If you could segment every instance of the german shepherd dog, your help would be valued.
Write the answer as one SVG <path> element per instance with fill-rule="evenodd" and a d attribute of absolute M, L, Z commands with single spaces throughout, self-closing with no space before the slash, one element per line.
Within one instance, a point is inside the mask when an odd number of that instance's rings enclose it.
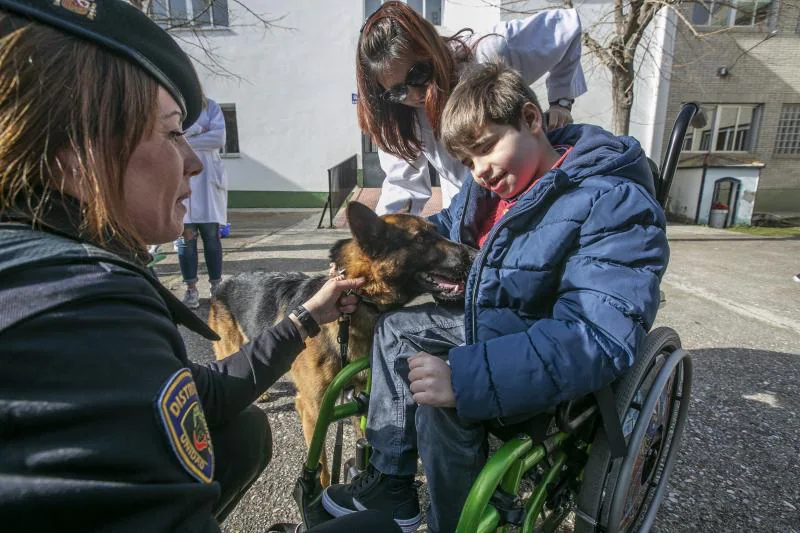
<path fill-rule="evenodd" d="M 365 282 L 359 290 L 362 301 L 351 318 L 349 341 L 349 361 L 369 355 L 375 323 L 380 313 L 402 306 L 421 294 L 431 293 L 438 302 L 456 302 L 463 299 L 465 282 L 476 250 L 448 240 L 438 234 L 433 225 L 422 218 L 407 214 L 378 216 L 363 204 L 350 202 L 347 208 L 347 217 L 353 238 L 337 241 L 330 250 L 330 260 L 350 278 L 365 277 Z M 221 283 L 211 304 L 209 324 L 222 338 L 213 345 L 218 360 L 238 351 L 240 346 L 256 336 L 266 327 L 276 324 L 298 305 L 306 301 L 319 290 L 328 278 L 325 274 L 310 276 L 300 273 L 251 272 L 234 276 Z M 321 326 L 320 334 L 307 340 L 305 348 L 292 364 L 290 373 L 297 390 L 295 406 L 302 423 L 306 444 L 310 445 L 324 392 L 342 367 L 337 338 L 338 325 L 334 322 Z M 326 456 L 323 450 L 321 481 L 324 487 L 330 482 Z M 363 383 L 354 383 L 356 389 L 363 388 Z"/>

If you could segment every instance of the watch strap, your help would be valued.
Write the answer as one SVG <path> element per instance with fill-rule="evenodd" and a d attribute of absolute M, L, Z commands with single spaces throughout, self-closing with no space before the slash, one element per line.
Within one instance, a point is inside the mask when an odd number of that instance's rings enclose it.
<path fill-rule="evenodd" d="M 315 337 L 320 331 L 320 326 L 303 305 L 298 305 L 292 312 L 298 320 L 307 333 L 308 337 Z"/>
<path fill-rule="evenodd" d="M 549 102 L 550 106 L 556 105 L 564 108 L 571 111 L 574 100 L 566 98 L 561 98 L 553 102 Z"/>

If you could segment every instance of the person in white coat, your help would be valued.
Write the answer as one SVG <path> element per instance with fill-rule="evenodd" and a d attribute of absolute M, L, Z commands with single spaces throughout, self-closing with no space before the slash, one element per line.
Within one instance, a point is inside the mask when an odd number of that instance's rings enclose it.
<path fill-rule="evenodd" d="M 199 293 L 197 289 L 198 255 L 197 246 L 198 235 L 202 238 L 204 254 L 212 295 L 222 278 L 222 247 L 219 232 L 220 225 L 226 223 L 227 200 L 227 178 L 219 151 L 224 147 L 226 138 L 224 117 L 220 106 L 212 98 L 206 98 L 204 107 L 197 121 L 183 133 L 203 164 L 203 172 L 191 178 L 191 197 L 184 201 L 187 209 L 184 219 L 184 232 L 178 243 L 178 257 L 183 278 L 187 288 L 183 302 L 190 308 L 199 308 Z"/>
<path fill-rule="evenodd" d="M 440 37 L 434 26 L 403 2 L 386 2 L 365 21 L 357 46 L 357 83 L 360 96 L 357 109 L 361 129 L 370 135 L 379 148 L 380 165 L 386 174 L 376 211 L 380 214 L 399 212 L 420 213 L 432 194 L 428 163 L 439 174 L 443 208 L 447 207 L 465 179 L 470 177 L 469 170 L 459 161 L 451 156 L 439 141 L 439 124 L 442 111 L 464 65 L 471 62 L 500 61 L 517 70 L 529 84 L 549 73 L 546 83 L 549 106 L 547 127 L 552 130 L 572 122 L 571 109 L 574 99 L 587 91 L 581 63 L 581 23 L 575 9 L 548 9 L 524 19 L 504 21 L 484 35 L 463 29 L 452 37 Z"/>

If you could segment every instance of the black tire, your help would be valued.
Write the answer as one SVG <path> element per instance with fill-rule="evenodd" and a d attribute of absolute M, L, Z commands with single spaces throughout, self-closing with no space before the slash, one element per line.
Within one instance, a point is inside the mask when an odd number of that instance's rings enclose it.
<path fill-rule="evenodd" d="M 688 402 L 690 391 L 683 374 L 688 371 L 688 380 L 691 380 L 691 367 L 687 357 L 683 357 L 674 369 L 670 371 L 674 375 L 661 391 L 671 386 L 671 396 L 667 396 L 669 412 L 666 417 L 666 423 L 659 426 L 642 461 L 642 477 L 647 472 L 647 480 L 639 479 L 645 493 L 635 510 L 633 522 L 625 528 L 632 531 L 643 516 L 642 510 L 659 504 L 664 492 L 660 485 L 666 483 L 670 468 L 665 468 L 665 461 L 676 452 L 686 414 L 684 403 Z M 583 481 L 576 501 L 577 509 L 574 532 L 579 533 L 593 533 L 601 529 L 595 524 L 600 524 L 603 531 L 618 531 L 620 523 L 609 527 L 608 521 L 611 510 L 611 502 L 625 458 L 612 459 L 604 428 L 600 423 L 584 470 Z M 635 364 L 625 376 L 613 385 L 618 415 L 623 423 L 631 410 L 639 412 L 653 382 L 669 356 L 680 350 L 682 354 L 680 337 L 673 329 L 662 327 L 651 332 L 647 337 Z M 626 441 L 631 438 L 632 427 L 626 434 Z M 642 386 L 646 380 L 649 386 L 645 390 Z M 637 399 L 639 388 L 644 389 Z M 681 409 L 676 408 L 679 400 L 681 404 Z"/>

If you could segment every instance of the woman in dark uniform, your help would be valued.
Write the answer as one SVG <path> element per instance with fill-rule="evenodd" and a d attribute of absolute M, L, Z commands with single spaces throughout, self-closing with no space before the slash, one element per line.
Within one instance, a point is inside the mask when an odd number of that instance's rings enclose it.
<path fill-rule="evenodd" d="M 190 177 L 203 168 L 181 133 L 196 120 L 201 107 L 201 88 L 191 62 L 168 35 L 138 10 L 119 0 L 0 0 L 0 531 L 214 531 L 271 459 L 271 436 L 265 414 L 250 404 L 285 372 L 317 327 L 355 309 L 356 298 L 343 293 L 360 285 L 359 280 L 331 279 L 308 301 L 225 361 L 205 366 L 190 362 L 177 323 L 211 339 L 217 336 L 148 273 L 146 243 L 171 241 L 180 234 Z"/>

